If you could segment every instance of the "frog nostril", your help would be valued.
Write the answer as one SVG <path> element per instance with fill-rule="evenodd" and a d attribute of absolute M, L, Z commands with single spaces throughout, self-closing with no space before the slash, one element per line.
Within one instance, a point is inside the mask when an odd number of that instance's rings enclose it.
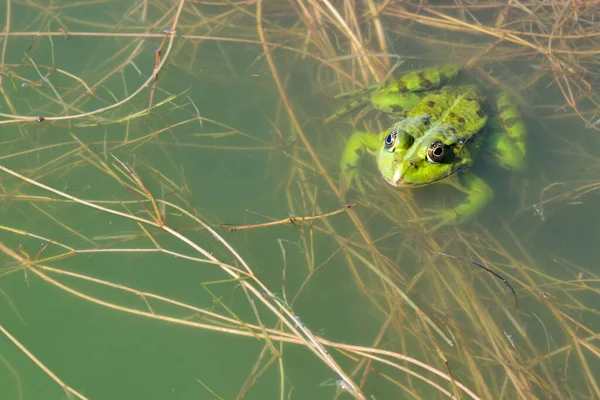
<path fill-rule="evenodd" d="M 417 164 L 414 162 L 410 162 L 409 164 L 411 167 L 416 169 L 417 168 Z"/>

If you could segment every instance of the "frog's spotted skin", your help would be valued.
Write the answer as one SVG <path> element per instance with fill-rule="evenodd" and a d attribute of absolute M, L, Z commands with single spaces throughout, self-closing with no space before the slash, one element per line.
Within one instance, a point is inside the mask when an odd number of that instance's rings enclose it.
<path fill-rule="evenodd" d="M 407 111 L 406 117 L 389 129 L 377 135 L 361 132 L 354 133 L 348 141 L 342 155 L 341 169 L 347 183 L 356 182 L 360 190 L 365 191 L 359 176 L 359 162 L 366 149 L 376 155 L 378 168 L 385 180 L 393 186 L 402 187 L 424 186 L 439 181 L 450 183 L 467 194 L 466 199 L 454 208 L 437 212 L 432 217 L 424 218 L 438 220 L 440 224 L 460 223 L 469 220 L 478 213 L 493 197 L 493 191 L 481 178 L 469 171 L 478 153 L 484 145 L 493 154 L 493 158 L 504 168 L 519 169 L 524 168 L 525 142 L 525 129 L 520 112 L 505 93 L 497 97 L 498 115 L 489 119 L 484 105 L 486 101 L 476 86 L 472 85 L 448 86 L 425 94 Z M 424 86 L 442 85 L 447 79 L 447 75 L 440 75 L 438 67 L 430 76 L 422 71 L 417 71 L 386 86 L 377 95 L 384 97 L 386 93 L 390 99 L 405 90 L 423 90 L 423 76 L 439 77 L 428 81 Z M 442 66 L 444 70 L 461 71 L 456 67 Z"/>
<path fill-rule="evenodd" d="M 496 122 L 495 133 L 491 138 L 490 145 L 494 147 L 493 154 L 497 163 L 504 168 L 509 169 L 522 170 L 525 166 L 524 162 L 526 150 L 525 140 L 526 136 L 526 129 L 521 112 L 506 93 L 501 93 L 497 98 L 498 116 Z"/>
<path fill-rule="evenodd" d="M 385 113 L 392 114 L 396 117 L 404 117 L 407 111 L 411 109 L 420 101 L 423 96 L 422 92 L 445 85 L 458 76 L 461 72 L 461 67 L 449 64 L 436 67 L 418 70 L 407 74 L 398 79 L 394 80 L 377 90 L 377 86 L 372 86 L 358 91 L 340 94 L 335 98 L 343 98 L 352 96 L 357 98 L 344 106 L 326 120 L 326 123 L 361 109 L 362 117 L 374 109 Z"/>
<path fill-rule="evenodd" d="M 425 91 L 428 90 L 445 85 L 461 73 L 461 68 L 455 65 L 450 64 L 446 64 L 435 67 L 414 71 L 405 75 L 385 86 L 382 90 L 388 93 L 400 92 L 401 93 Z"/>

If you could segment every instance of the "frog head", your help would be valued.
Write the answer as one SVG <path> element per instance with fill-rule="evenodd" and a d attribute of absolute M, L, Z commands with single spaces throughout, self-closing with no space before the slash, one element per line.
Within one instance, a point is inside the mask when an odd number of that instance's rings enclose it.
<path fill-rule="evenodd" d="M 462 169 L 469 167 L 473 162 L 464 140 L 459 139 L 451 126 L 443 125 L 413 134 L 402 128 L 402 124 L 395 124 L 383 137 L 377 158 L 378 167 L 385 180 L 390 184 L 397 187 L 406 186 L 423 186 L 443 179 Z"/>

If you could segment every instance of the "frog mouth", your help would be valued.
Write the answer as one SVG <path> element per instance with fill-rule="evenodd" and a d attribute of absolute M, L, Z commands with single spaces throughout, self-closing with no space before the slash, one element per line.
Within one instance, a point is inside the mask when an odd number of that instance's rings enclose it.
<path fill-rule="evenodd" d="M 391 185 L 395 187 L 401 188 L 404 187 L 412 187 L 421 186 L 421 184 L 417 184 L 409 181 L 405 181 L 405 175 L 401 170 L 397 170 L 391 177 L 386 177 L 385 180 Z"/>
<path fill-rule="evenodd" d="M 391 185 L 395 187 L 401 188 L 404 187 L 414 187 L 423 186 L 426 184 L 415 183 L 408 181 L 408 182 L 404 180 L 404 174 L 398 173 L 394 174 L 390 179 L 389 177 L 385 177 L 386 182 Z"/>
<path fill-rule="evenodd" d="M 443 179 L 453 174 L 453 172 L 449 174 L 440 176 L 440 177 L 421 183 L 407 181 L 403 178 L 406 176 L 398 171 L 392 178 L 385 177 L 386 182 L 395 187 L 399 188 L 403 188 L 409 187 L 413 188 L 426 186 Z"/>
<path fill-rule="evenodd" d="M 425 186 L 429 184 L 431 182 L 425 183 L 420 183 L 406 182 L 401 179 L 399 180 L 394 182 L 390 181 L 388 181 L 392 186 L 400 188 L 407 187 L 416 187 Z"/>

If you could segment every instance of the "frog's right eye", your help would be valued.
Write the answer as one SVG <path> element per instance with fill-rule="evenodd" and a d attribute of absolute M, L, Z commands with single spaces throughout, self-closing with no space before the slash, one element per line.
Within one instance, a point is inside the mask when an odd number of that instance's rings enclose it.
<path fill-rule="evenodd" d="M 397 135 L 396 131 L 393 128 L 386 136 L 384 140 L 384 145 L 386 150 L 392 152 L 394 147 L 396 143 Z"/>
<path fill-rule="evenodd" d="M 432 144 L 428 150 L 427 155 L 427 161 L 431 164 L 438 164 L 442 163 L 447 155 L 447 149 L 450 153 L 451 150 L 446 148 L 446 146 L 442 142 L 438 141 Z"/>

